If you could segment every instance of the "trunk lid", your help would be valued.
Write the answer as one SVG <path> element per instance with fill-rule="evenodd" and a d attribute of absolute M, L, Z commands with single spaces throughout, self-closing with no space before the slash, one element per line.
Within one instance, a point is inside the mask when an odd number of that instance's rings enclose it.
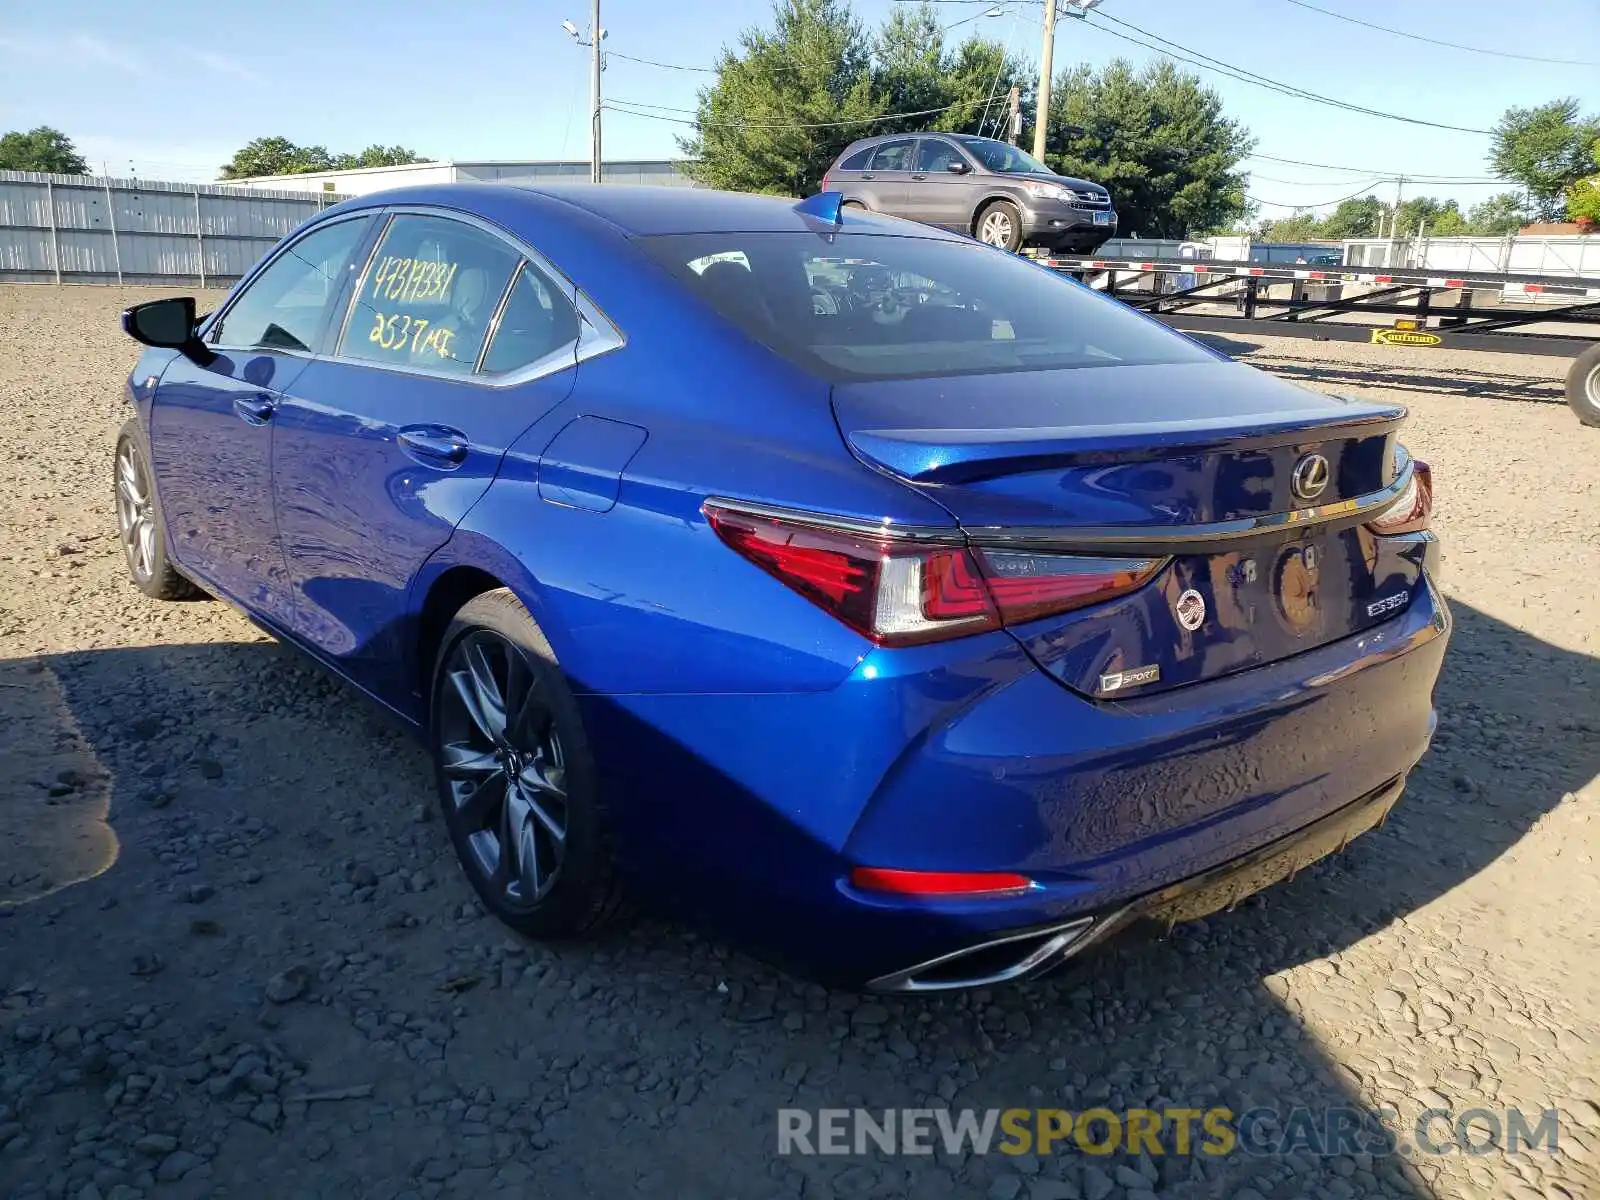
<path fill-rule="evenodd" d="M 1425 548 L 1415 539 L 1377 537 L 1365 525 L 1364 500 L 1395 486 L 1406 459 L 1395 439 L 1404 408 L 1336 398 L 1278 380 L 1240 364 L 1222 362 L 1137 365 L 841 384 L 834 389 L 835 413 L 845 440 L 858 457 L 939 502 L 979 545 L 1052 553 L 1164 558 L 1167 565 L 1147 586 L 1129 596 L 1011 629 L 1044 668 L 1075 690 L 1098 696 L 1148 694 L 1287 657 L 1387 620 L 1406 605 L 1420 577 Z"/>

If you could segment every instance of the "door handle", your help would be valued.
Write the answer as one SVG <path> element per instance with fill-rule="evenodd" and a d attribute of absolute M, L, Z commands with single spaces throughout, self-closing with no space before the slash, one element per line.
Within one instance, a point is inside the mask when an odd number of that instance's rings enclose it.
<path fill-rule="evenodd" d="M 869 173 L 864 173 L 859 177 L 863 180 L 873 180 L 876 178 L 875 174 Z"/>
<path fill-rule="evenodd" d="M 469 446 L 466 436 L 457 430 L 440 427 L 403 428 L 397 435 L 397 440 L 403 452 L 420 463 L 442 469 L 454 469 L 465 461 Z"/>
<path fill-rule="evenodd" d="M 911 179 L 915 181 L 924 181 L 927 179 L 927 175 L 923 173 L 912 174 Z"/>
<path fill-rule="evenodd" d="M 256 395 L 256 396 L 236 398 L 232 404 L 237 415 L 248 424 L 255 426 L 263 426 L 270 420 L 276 410 L 276 401 L 268 395 Z"/>

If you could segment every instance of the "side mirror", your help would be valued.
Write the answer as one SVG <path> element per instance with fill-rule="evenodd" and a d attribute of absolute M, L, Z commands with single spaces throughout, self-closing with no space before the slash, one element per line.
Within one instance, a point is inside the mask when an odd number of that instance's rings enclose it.
<path fill-rule="evenodd" d="M 195 334 L 196 304 L 193 297 L 175 297 L 145 302 L 125 309 L 121 321 L 123 330 L 136 341 L 147 346 L 177 350 L 203 365 L 215 358 Z"/>
<path fill-rule="evenodd" d="M 951 161 L 947 163 L 947 171 L 953 174 L 960 175 L 968 173 L 972 168 L 964 161 Z"/>

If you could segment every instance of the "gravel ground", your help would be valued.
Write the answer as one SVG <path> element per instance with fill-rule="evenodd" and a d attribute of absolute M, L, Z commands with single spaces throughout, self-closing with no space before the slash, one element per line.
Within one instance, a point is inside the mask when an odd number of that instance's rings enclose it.
<path fill-rule="evenodd" d="M 0 388 L 8 469 L 0 503 L 0 850 L 0 1050 L 0 1195 L 19 1198 L 536 1196 L 1127 1198 L 1225 1196 L 1241 1200 L 1366 1196 L 1589 1197 L 1600 1195 L 1600 898 L 1596 886 L 1600 753 L 1600 431 L 1583 430 L 1560 401 L 1559 361 L 1469 354 L 1378 348 L 1227 340 L 1231 352 L 1318 387 L 1406 401 L 1414 411 L 1409 443 L 1434 466 L 1456 636 L 1441 688 L 1441 736 L 1388 825 L 1264 897 L 1159 941 L 1119 944 L 1049 983 L 935 999 L 870 999 L 805 985 L 679 927 L 644 919 L 597 944 L 546 949 L 514 939 L 482 914 L 449 857 L 422 754 L 363 701 L 322 677 L 221 604 L 148 602 L 126 582 L 113 529 L 109 466 L 123 378 L 136 355 L 114 324 L 119 307 L 152 291 L 0 287 Z M 1411 1156 L 908 1156 L 778 1157 L 776 1108 L 1095 1106 L 1356 1106 L 1362 1110 L 1559 1108 L 1559 1151 Z"/>

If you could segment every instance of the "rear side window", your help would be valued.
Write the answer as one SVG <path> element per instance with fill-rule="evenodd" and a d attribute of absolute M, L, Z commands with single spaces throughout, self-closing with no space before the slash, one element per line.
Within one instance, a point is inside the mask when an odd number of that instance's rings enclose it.
<path fill-rule="evenodd" d="M 906 139 L 880 144 L 872 158 L 871 169 L 875 171 L 910 171 L 912 167 L 915 139 Z"/>
<path fill-rule="evenodd" d="M 539 361 L 558 351 L 563 351 L 574 360 L 580 330 L 578 314 L 564 289 L 560 289 L 540 272 L 525 263 L 513 284 L 482 363 L 484 373 L 506 373 Z"/>
<path fill-rule="evenodd" d="M 906 378 L 1132 364 L 1210 361 L 1209 353 L 1113 301 L 1016 256 L 972 242 L 869 234 L 833 235 L 781 232 L 672 235 L 639 238 L 637 243 L 677 276 L 685 288 L 750 336 L 799 365 L 830 381 Z"/>
<path fill-rule="evenodd" d="M 373 255 L 345 323 L 337 351 L 342 356 L 371 362 L 465 375 L 473 373 L 489 333 L 491 322 L 521 261 L 520 253 L 502 240 L 475 226 L 441 217 L 401 214 L 393 218 Z"/>
<path fill-rule="evenodd" d="M 845 171 L 862 171 L 867 169 L 867 164 L 871 157 L 873 150 L 872 146 L 850 155 L 841 162 L 837 169 Z"/>
<path fill-rule="evenodd" d="M 341 221 L 319 228 L 295 241 L 267 266 L 240 294 L 210 334 L 213 344 L 242 348 L 265 348 L 306 352 L 314 351 L 327 314 L 342 291 L 355 254 L 369 229 L 370 217 Z"/>

